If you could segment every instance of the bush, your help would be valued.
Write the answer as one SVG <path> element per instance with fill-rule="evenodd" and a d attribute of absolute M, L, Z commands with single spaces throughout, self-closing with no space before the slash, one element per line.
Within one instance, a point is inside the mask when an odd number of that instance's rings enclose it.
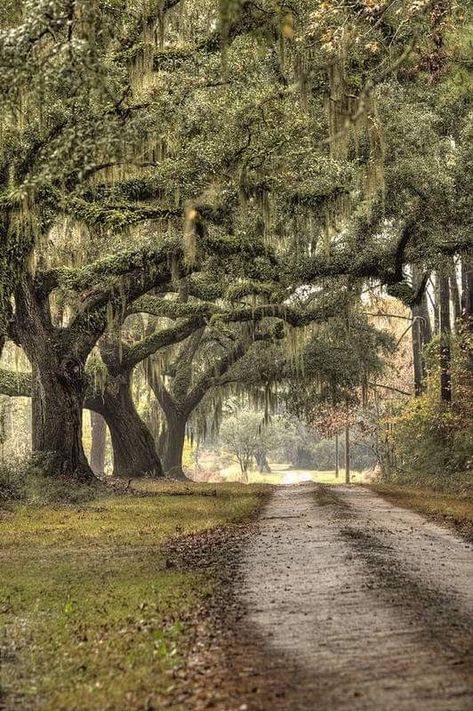
<path fill-rule="evenodd" d="M 74 481 L 71 477 L 60 477 L 54 478 L 50 476 L 46 476 L 42 473 L 34 470 L 29 470 L 26 477 L 25 500 L 29 503 L 35 505 L 61 504 L 72 505 L 77 505 L 89 502 L 94 500 L 106 493 L 110 494 L 110 490 L 98 480 L 91 483 L 83 483 Z"/>
<path fill-rule="evenodd" d="M 59 504 L 81 504 L 95 499 L 108 491 L 106 486 L 99 481 L 83 483 L 74 481 L 71 477 L 55 477 L 45 474 L 43 469 L 38 462 L 32 461 L 27 462 L 23 459 L 12 456 L 4 459 L 0 464 L 0 505 L 10 502 L 21 501 L 34 505 Z"/>
<path fill-rule="evenodd" d="M 471 362 L 471 344 L 462 336 L 454 341 L 454 358 L 452 364 L 453 402 L 449 404 L 440 400 L 439 369 L 433 365 L 427 379 L 427 390 L 423 395 L 411 399 L 400 407 L 398 412 L 386 421 L 390 426 L 390 442 L 391 458 L 383 467 L 383 479 L 397 483 L 428 487 L 439 490 L 456 492 L 469 489 L 473 481 L 473 372 Z"/>
<path fill-rule="evenodd" d="M 469 459 L 467 451 L 458 449 L 456 445 L 456 435 L 448 431 L 452 415 L 450 409 L 442 407 L 441 403 L 433 402 L 431 396 L 423 396 L 407 403 L 401 414 L 389 420 L 393 426 L 391 437 L 391 459 L 383 466 L 383 479 L 399 483 L 417 486 L 425 486 L 440 490 L 451 490 L 457 487 L 457 480 L 465 478 L 458 473 L 467 469 Z"/>
<path fill-rule="evenodd" d="M 26 489 L 27 469 L 23 461 L 13 456 L 7 458 L 3 458 L 0 464 L 0 502 L 9 501 L 21 500 L 26 498 Z"/>

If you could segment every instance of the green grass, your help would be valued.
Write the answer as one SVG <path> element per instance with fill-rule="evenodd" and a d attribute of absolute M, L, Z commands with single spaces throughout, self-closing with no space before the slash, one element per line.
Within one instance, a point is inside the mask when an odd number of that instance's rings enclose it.
<path fill-rule="evenodd" d="M 463 495 L 435 491 L 427 488 L 413 487 L 406 487 L 399 485 L 378 484 L 371 486 L 375 491 L 394 503 L 406 507 L 411 508 L 428 517 L 453 528 L 468 539 L 473 540 L 473 497 L 469 495 Z"/>
<path fill-rule="evenodd" d="M 172 681 L 169 674 L 184 652 L 189 625 L 188 616 L 203 600 L 212 588 L 213 579 L 199 570 L 179 570 L 167 567 L 163 546 L 172 536 L 189 534 L 240 521 L 250 516 L 260 500 L 261 487 L 164 484 L 149 482 L 140 486 L 149 490 L 146 497 L 112 496 L 79 506 L 18 506 L 0 513 L 0 553 L 2 576 L 0 607 L 2 659 L 0 706 L 8 710 L 20 708 L 45 711 L 135 711 L 157 707 Z"/>

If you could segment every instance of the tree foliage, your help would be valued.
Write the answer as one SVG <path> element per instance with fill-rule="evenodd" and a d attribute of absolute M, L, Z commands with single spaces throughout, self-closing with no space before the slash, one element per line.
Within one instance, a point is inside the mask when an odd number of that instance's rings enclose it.
<path fill-rule="evenodd" d="M 160 405 L 153 411 L 174 419 L 168 436 L 204 430 L 211 418 L 218 423 L 223 396 L 243 391 L 264 406 L 279 393 L 293 410 L 311 417 L 322 401 L 336 405 L 363 401 L 393 344 L 363 313 L 365 289 L 376 287 L 396 297 L 414 312 L 420 307 L 433 272 L 446 279 L 454 259 L 467 266 L 471 257 L 471 182 L 466 178 L 471 161 L 471 49 L 473 18 L 467 1 L 417 0 L 343 2 L 250 0 L 93 0 L 24 0 L 4 3 L 0 15 L 0 67 L 4 81 L 0 90 L 0 346 L 9 338 L 27 354 L 33 373 L 14 377 L 1 371 L 0 386 L 8 395 L 31 386 L 35 422 L 33 448 L 45 454 L 49 445 L 57 469 L 90 476 L 80 439 L 82 408 L 119 384 L 128 409 L 134 407 L 130 392 L 144 374 Z M 50 409 L 55 397 L 69 430 L 61 431 Z M 470 286 L 461 291 L 466 319 L 471 318 Z"/>

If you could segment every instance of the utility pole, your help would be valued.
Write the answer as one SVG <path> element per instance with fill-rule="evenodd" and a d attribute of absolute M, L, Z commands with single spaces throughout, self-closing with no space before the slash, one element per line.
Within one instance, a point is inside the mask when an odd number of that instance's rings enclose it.
<path fill-rule="evenodd" d="M 339 437 L 338 433 L 336 434 L 335 435 L 335 478 L 338 479 L 339 477 Z"/>
<path fill-rule="evenodd" d="M 345 483 L 350 485 L 350 431 L 348 422 L 345 429 Z"/>

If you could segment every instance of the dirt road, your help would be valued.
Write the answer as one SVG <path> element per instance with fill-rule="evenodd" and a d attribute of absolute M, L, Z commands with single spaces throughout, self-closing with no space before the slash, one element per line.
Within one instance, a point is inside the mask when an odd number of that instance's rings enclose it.
<path fill-rule="evenodd" d="M 263 512 L 259 533 L 252 537 L 243 560 L 243 576 L 239 591 L 247 606 L 245 625 L 265 649 L 266 679 L 278 679 L 285 690 L 277 708 L 300 711 L 472 711 L 473 707 L 473 546 L 413 512 L 394 506 L 367 489 L 306 484 L 278 489 Z"/>

